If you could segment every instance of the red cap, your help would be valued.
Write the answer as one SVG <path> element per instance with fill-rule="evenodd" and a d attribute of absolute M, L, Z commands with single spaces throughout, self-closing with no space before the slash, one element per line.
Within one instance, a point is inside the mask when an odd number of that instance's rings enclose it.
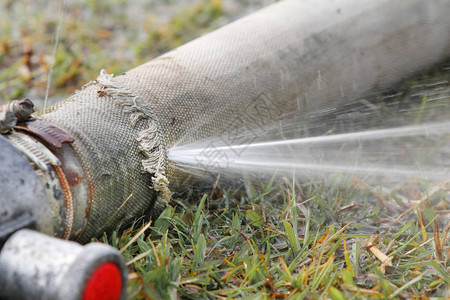
<path fill-rule="evenodd" d="M 120 271 L 117 265 L 111 262 L 106 262 L 99 266 L 92 274 L 88 281 L 84 290 L 82 300 L 119 300 L 121 295 L 122 285 L 122 276 Z"/>

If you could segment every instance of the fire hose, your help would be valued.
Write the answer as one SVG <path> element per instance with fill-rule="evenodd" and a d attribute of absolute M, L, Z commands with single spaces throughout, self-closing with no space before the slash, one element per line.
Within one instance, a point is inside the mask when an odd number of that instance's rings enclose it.
<path fill-rule="evenodd" d="M 118 76 L 102 71 L 97 79 L 87 84 L 72 96 L 39 113 L 32 114 L 32 103 L 28 100 L 11 102 L 0 109 L 0 175 L 1 183 L 0 230 L 0 298 L 31 299 L 90 299 L 95 291 L 111 291 L 112 299 L 125 298 L 126 272 L 122 258 L 116 250 L 100 244 L 81 245 L 52 238 L 56 237 L 84 244 L 121 224 L 144 214 L 155 219 L 167 205 L 172 192 L 189 180 L 189 175 L 169 166 L 166 150 L 175 144 L 203 140 L 215 135 L 233 131 L 242 109 L 262 102 L 275 106 L 282 114 L 297 110 L 301 98 L 302 109 L 311 110 L 325 107 L 333 100 L 335 105 L 345 104 L 374 90 L 387 88 L 402 78 L 448 58 L 450 51 L 450 2 L 443 0 L 421 1 L 387 1 L 323 0 L 319 1 L 284 1 L 268 7 L 189 43 Z M 239 126 L 252 127 L 252 119 L 240 120 Z M 110 278 L 104 283 L 96 283 L 95 278 Z"/>

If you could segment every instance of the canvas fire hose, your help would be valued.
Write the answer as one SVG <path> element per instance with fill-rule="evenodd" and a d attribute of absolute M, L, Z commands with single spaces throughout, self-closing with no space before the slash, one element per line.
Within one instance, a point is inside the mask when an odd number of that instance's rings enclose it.
<path fill-rule="evenodd" d="M 32 114 L 33 103 L 28 100 L 14 101 L 2 107 L 0 114 L 0 299 L 125 299 L 126 269 L 119 252 L 102 244 L 80 245 L 142 215 L 156 218 L 166 206 L 173 191 L 182 188 L 189 180 L 189 175 L 169 167 L 166 150 L 176 143 L 198 141 L 223 132 L 226 127 L 231 131 L 242 109 L 258 101 L 268 102 L 283 113 L 297 109 L 299 97 L 305 109 L 324 108 L 333 100 L 334 105 L 344 104 L 374 89 L 383 89 L 403 78 L 448 58 L 450 51 L 450 2 L 446 0 L 385 0 L 381 1 L 341 0 L 301 1 L 279 2 L 189 43 L 120 75 L 107 74 L 103 70 L 97 79 L 87 84 L 72 96 L 38 113 Z M 246 119 L 240 126 L 253 126 L 251 119 Z"/>

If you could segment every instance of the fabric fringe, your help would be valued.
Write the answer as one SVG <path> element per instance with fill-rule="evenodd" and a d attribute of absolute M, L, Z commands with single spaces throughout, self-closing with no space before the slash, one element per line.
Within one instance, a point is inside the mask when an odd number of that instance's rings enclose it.
<path fill-rule="evenodd" d="M 137 136 L 136 139 L 139 144 L 139 150 L 143 153 L 146 158 L 142 162 L 143 170 L 151 174 L 152 178 L 153 187 L 158 193 L 156 207 L 164 206 L 171 200 L 171 193 L 169 187 L 169 182 L 166 176 L 167 158 L 165 141 L 162 134 L 159 129 L 157 118 L 152 111 L 146 104 L 144 99 L 131 89 L 114 81 L 114 74 L 107 74 L 105 70 L 101 70 L 96 82 L 102 86 L 101 95 L 109 97 L 116 103 L 122 107 L 124 112 L 129 114 L 131 126 L 134 128 L 140 120 L 148 123 L 145 129 L 140 131 Z"/>

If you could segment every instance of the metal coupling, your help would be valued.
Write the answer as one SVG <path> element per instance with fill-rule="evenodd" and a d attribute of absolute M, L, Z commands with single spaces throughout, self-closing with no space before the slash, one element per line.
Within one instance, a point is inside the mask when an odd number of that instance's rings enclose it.
<path fill-rule="evenodd" d="M 12 101 L 5 105 L 0 108 L 0 133 L 3 134 L 10 132 L 18 122 L 23 122 L 30 118 L 32 113 L 34 112 L 34 104 L 28 99 L 24 99 L 22 100 L 16 100 Z"/>
<path fill-rule="evenodd" d="M 98 243 L 93 243 L 83 246 L 77 243 L 58 239 L 27 229 L 22 229 L 11 236 L 5 244 L 0 253 L 0 299 L 16 299 L 33 300 L 37 299 L 56 300 L 99 300 L 106 299 L 115 300 L 126 299 L 127 271 L 123 258 L 118 250 L 106 245 Z"/>

